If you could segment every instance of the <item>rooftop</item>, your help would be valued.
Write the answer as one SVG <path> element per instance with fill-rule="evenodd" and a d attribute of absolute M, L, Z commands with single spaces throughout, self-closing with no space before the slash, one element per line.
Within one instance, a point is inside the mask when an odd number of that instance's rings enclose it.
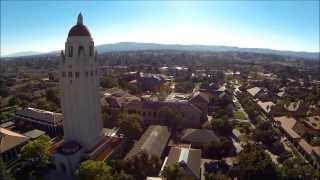
<path fill-rule="evenodd" d="M 247 92 L 254 97 L 255 95 L 261 91 L 261 88 L 257 87 L 254 87 L 250 89 L 247 89 Z"/>
<path fill-rule="evenodd" d="M 14 122 L 10 121 L 0 124 L 0 127 L 3 128 L 8 128 L 14 125 Z"/>
<path fill-rule="evenodd" d="M 83 18 L 81 12 L 78 16 L 77 24 L 71 28 L 68 34 L 68 37 L 75 36 L 88 36 L 90 37 L 91 35 L 88 29 L 84 24 L 83 26 Z"/>
<path fill-rule="evenodd" d="M 198 179 L 200 178 L 201 155 L 201 150 L 199 149 L 186 148 L 178 147 L 172 147 L 170 150 L 167 160 L 165 162 L 165 166 L 169 166 L 175 163 L 179 163 L 179 165 L 183 168 L 184 172 L 185 175 L 192 176 Z"/>
<path fill-rule="evenodd" d="M 292 102 L 288 104 L 284 104 L 284 108 L 289 111 L 294 112 L 298 110 L 302 102 L 303 101 L 299 101 L 295 102 Z"/>
<path fill-rule="evenodd" d="M 167 127 L 165 126 L 152 125 L 148 127 L 148 128 L 138 141 L 134 144 L 134 146 L 126 156 L 126 159 L 130 158 L 136 155 L 141 152 L 145 152 L 148 154 L 156 156 L 160 158 L 168 142 L 169 138 L 171 134 Z"/>
<path fill-rule="evenodd" d="M 309 116 L 311 117 L 306 117 L 304 122 L 306 123 L 314 129 L 319 130 L 320 130 L 320 116 Z"/>
<path fill-rule="evenodd" d="M 288 135 L 290 135 L 290 137 L 294 138 L 294 139 L 302 137 L 300 135 L 293 130 L 294 125 L 298 122 L 293 118 L 285 116 L 280 116 L 282 117 L 274 117 L 274 120 L 278 122 L 280 122 L 281 126 Z"/>
<path fill-rule="evenodd" d="M 0 128 L 0 153 L 1 153 L 5 152 L 9 150 L 26 142 L 29 138 L 23 135 L 3 128 Z"/>
<path fill-rule="evenodd" d="M 22 110 L 16 112 L 15 115 L 18 116 L 26 117 L 38 120 L 45 121 L 48 123 L 57 124 L 62 122 L 63 116 L 61 113 L 57 113 L 49 111 L 33 108 L 26 108 Z"/>
<path fill-rule="evenodd" d="M 45 132 L 37 129 L 34 129 L 29 131 L 25 133 L 24 134 L 24 135 L 32 139 L 36 139 L 36 138 L 40 137 L 40 136 L 45 134 Z"/>
<path fill-rule="evenodd" d="M 181 139 L 183 141 L 193 143 L 198 143 L 205 144 L 210 142 L 214 140 L 217 140 L 218 138 L 213 131 L 206 129 L 192 129 L 188 128 L 190 129 L 185 129 L 182 134 Z"/>
<path fill-rule="evenodd" d="M 272 107 L 276 105 L 271 101 L 264 102 L 260 101 L 257 102 L 257 103 L 260 107 L 264 111 L 267 113 L 269 113 L 270 112 Z"/>

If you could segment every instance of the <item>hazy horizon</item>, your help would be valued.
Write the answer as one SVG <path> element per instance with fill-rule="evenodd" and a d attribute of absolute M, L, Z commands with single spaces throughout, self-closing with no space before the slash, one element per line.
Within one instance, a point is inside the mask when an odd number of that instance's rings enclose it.
<path fill-rule="evenodd" d="M 217 1 L 202 1 L 198 2 L 188 1 L 155 1 L 151 2 L 143 1 L 124 1 L 116 2 L 110 1 L 80 2 L 73 2 L 33 1 L 29 2 L 21 1 L 1 1 L 1 57 L 18 52 L 33 51 L 42 53 L 63 49 L 69 29 L 75 24 L 78 13 L 82 12 L 84 19 L 84 23 L 90 30 L 96 45 L 124 42 L 136 42 L 166 44 L 197 45 L 231 46 L 243 48 L 264 48 L 278 50 L 312 52 L 319 52 L 319 1 L 303 1 L 297 2 L 287 1 L 275 2 Z"/>

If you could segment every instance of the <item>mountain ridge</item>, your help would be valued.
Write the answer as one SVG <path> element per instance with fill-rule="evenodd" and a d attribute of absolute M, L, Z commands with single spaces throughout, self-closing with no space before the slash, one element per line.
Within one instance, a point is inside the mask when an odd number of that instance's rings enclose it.
<path fill-rule="evenodd" d="M 191 44 L 187 45 L 177 44 L 169 44 L 149 43 L 127 42 L 118 42 L 120 43 L 107 44 L 97 45 L 96 50 L 100 53 L 123 51 L 128 51 L 151 50 L 175 50 L 196 51 L 219 52 L 240 52 L 257 53 L 268 54 L 281 55 L 296 58 L 303 58 L 307 59 L 316 60 L 320 59 L 320 52 L 315 52 L 293 51 L 287 51 L 277 50 L 265 48 L 243 48 L 234 46 L 212 45 L 205 45 Z M 12 54 L 4 56 L 8 58 L 13 57 L 18 57 L 38 55 L 44 55 L 57 54 L 61 51 L 53 51 L 46 53 L 40 53 L 32 51 L 27 51 L 25 52 L 20 52 Z M 26 53 L 30 53 L 27 56 Z"/>

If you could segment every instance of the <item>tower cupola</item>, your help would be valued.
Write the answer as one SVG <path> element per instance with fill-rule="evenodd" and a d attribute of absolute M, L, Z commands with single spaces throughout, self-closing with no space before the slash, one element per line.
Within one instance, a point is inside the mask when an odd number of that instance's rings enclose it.
<path fill-rule="evenodd" d="M 75 36 L 87 36 L 91 37 L 91 35 L 88 29 L 83 23 L 83 17 L 81 13 L 79 13 L 77 21 L 77 24 L 71 28 L 68 34 L 68 37 Z"/>

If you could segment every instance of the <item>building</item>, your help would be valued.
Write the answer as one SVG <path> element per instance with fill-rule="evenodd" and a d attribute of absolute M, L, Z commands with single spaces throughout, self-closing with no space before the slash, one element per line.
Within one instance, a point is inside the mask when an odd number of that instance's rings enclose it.
<path fill-rule="evenodd" d="M 24 134 L 25 136 L 30 138 L 32 140 L 36 139 L 43 135 L 45 135 L 45 132 L 37 129 L 34 129 L 25 133 Z"/>
<path fill-rule="evenodd" d="M 169 127 L 164 126 L 152 125 L 148 127 L 148 128 L 141 137 L 134 145 L 130 152 L 126 155 L 125 159 L 130 159 L 130 158 L 135 156 L 138 154 L 143 152 L 148 154 L 152 156 L 157 156 L 155 157 L 161 158 L 164 151 L 167 146 L 167 144 L 171 134 L 168 128 Z"/>
<path fill-rule="evenodd" d="M 182 113 L 182 118 L 181 125 L 187 127 L 200 127 L 202 122 L 207 120 L 209 97 L 205 93 L 197 91 L 197 92 L 190 94 L 176 93 L 172 93 L 165 97 L 160 97 L 156 95 L 151 95 L 149 94 L 138 97 L 130 94 L 128 92 L 115 88 L 106 90 L 104 94 L 100 101 L 104 112 L 108 113 L 111 118 L 111 122 L 114 123 L 115 117 L 121 112 L 133 113 L 137 114 L 141 116 L 145 124 L 157 124 L 162 123 L 162 121 L 160 113 L 162 108 L 171 108 L 181 113 Z"/>
<path fill-rule="evenodd" d="M 46 132 L 50 135 L 53 136 L 57 136 L 62 134 L 63 119 L 63 115 L 61 113 L 57 113 L 49 111 L 33 108 L 26 108 L 21 110 L 20 110 L 15 113 L 14 118 L 15 124 L 17 128 L 23 130 L 23 131 L 35 129 L 35 128 Z"/>
<path fill-rule="evenodd" d="M 27 136 L 8 130 L 0 127 L 0 157 L 6 164 L 10 164 L 12 162 L 17 159 L 19 153 L 22 146 L 27 143 L 29 139 Z"/>
<path fill-rule="evenodd" d="M 196 149 L 181 147 L 172 147 L 170 150 L 168 157 L 166 158 L 163 164 L 161 171 L 166 167 L 174 164 L 177 163 L 180 167 L 182 171 L 182 179 L 187 180 L 199 180 L 201 175 L 201 151 L 200 149 Z"/>
<path fill-rule="evenodd" d="M 257 87 L 252 87 L 254 88 L 247 89 L 247 92 L 253 97 L 255 97 L 261 90 L 261 88 Z"/>
<path fill-rule="evenodd" d="M 184 143 L 188 143 L 195 147 L 200 147 L 213 141 L 219 141 L 219 139 L 212 130 L 204 129 L 185 129 L 182 133 L 180 140 Z"/>
<path fill-rule="evenodd" d="M 204 119 L 207 119 L 208 110 L 208 106 L 210 99 L 209 101 L 209 96 L 206 94 L 202 92 L 198 91 L 196 92 L 192 95 L 192 97 L 189 101 L 196 106 L 202 111 L 202 117 L 200 118 Z"/>
<path fill-rule="evenodd" d="M 139 97 L 132 95 L 127 92 L 117 88 L 112 88 L 107 90 L 106 90 L 103 95 L 103 96 L 100 101 L 101 102 L 102 110 L 110 115 L 110 117 L 114 117 L 118 115 L 119 111 L 120 113 L 126 105 L 134 101 L 139 101 L 141 100 Z"/>
<path fill-rule="evenodd" d="M 195 128 L 200 127 L 203 122 L 207 120 L 208 104 L 208 99 L 206 94 L 200 92 L 196 92 L 192 94 L 174 93 L 169 94 L 167 97 L 161 98 L 155 96 L 141 97 L 141 101 L 133 101 L 125 105 L 124 110 L 129 113 L 135 113 L 139 115 L 143 118 L 143 122 L 146 124 L 157 124 L 166 123 L 161 114 L 161 110 L 164 108 L 168 108 L 178 111 L 182 116 L 182 120 L 178 123 L 184 127 L 191 127 Z"/>
<path fill-rule="evenodd" d="M 275 117 L 274 119 L 276 123 L 280 128 L 284 134 L 288 139 L 294 146 L 299 153 L 306 159 L 308 160 L 313 167 L 319 170 L 320 168 L 320 146 L 312 146 L 299 134 L 295 131 L 296 127 L 299 123 L 296 119 L 289 117 L 284 116 L 280 117 Z"/>
<path fill-rule="evenodd" d="M 203 114 L 201 110 L 197 107 L 191 103 L 187 101 L 163 101 L 159 100 L 155 101 L 147 100 L 143 100 L 145 101 L 136 101 L 129 103 L 125 108 L 125 112 L 126 110 L 129 114 L 133 113 L 137 114 L 141 116 L 145 124 L 159 124 L 166 123 L 162 116 L 161 115 L 161 110 L 164 108 L 169 108 L 174 109 L 182 114 L 182 119 L 180 123 L 181 126 L 186 127 L 199 127 L 201 126 Z"/>
<path fill-rule="evenodd" d="M 164 87 L 164 85 L 168 78 L 164 75 L 158 74 L 154 74 L 144 73 L 140 72 L 136 80 L 139 88 L 140 89 L 144 91 L 147 91 L 158 92 L 163 85 Z"/>
<path fill-rule="evenodd" d="M 257 104 L 264 112 L 265 114 L 269 114 L 271 111 L 273 106 L 275 106 L 275 104 L 271 101 L 262 102 L 264 101 L 258 101 Z"/>
<path fill-rule="evenodd" d="M 94 43 L 89 31 L 83 23 L 83 18 L 80 12 L 78 19 L 77 24 L 70 29 L 67 40 L 65 44 L 65 52 L 61 54 L 59 74 L 61 98 L 61 104 L 64 117 L 63 125 L 64 133 L 63 139 L 54 146 L 50 151 L 53 155 L 53 160 L 56 166 L 56 170 L 72 177 L 74 171 L 82 161 L 90 159 L 103 161 L 109 158 L 121 144 L 121 138 L 114 136 L 108 136 L 104 134 L 102 127 L 99 92 L 99 75 L 97 66 L 96 53 L 94 50 Z"/>

